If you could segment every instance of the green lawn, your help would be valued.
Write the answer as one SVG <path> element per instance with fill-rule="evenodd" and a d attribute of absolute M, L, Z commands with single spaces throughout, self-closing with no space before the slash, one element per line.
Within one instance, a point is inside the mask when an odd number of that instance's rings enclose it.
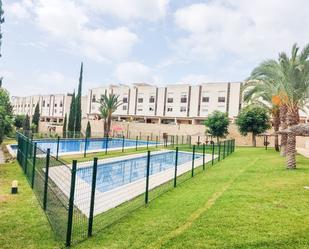
<path fill-rule="evenodd" d="M 151 202 L 148 207 L 142 207 L 104 230 L 98 233 L 92 238 L 76 246 L 76 248 L 202 248 L 309 248 L 309 191 L 302 187 L 309 184 L 309 160 L 298 155 L 298 169 L 294 171 L 287 171 L 284 167 L 284 159 L 272 150 L 265 151 L 261 148 L 239 148 L 234 154 L 209 169 L 204 173 L 196 175 L 192 180 L 187 181 Z M 19 168 L 15 163 L 0 166 L 0 248 L 58 248 L 59 244 L 55 240 L 47 221 Z M 9 184 L 12 179 L 19 179 L 21 191 L 17 196 L 9 196 Z"/>

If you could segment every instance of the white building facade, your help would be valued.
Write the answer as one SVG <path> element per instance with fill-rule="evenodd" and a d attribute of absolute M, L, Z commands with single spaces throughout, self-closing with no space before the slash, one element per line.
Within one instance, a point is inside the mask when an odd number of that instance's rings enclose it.
<path fill-rule="evenodd" d="M 118 95 L 122 103 L 113 114 L 116 119 L 121 120 L 135 120 L 140 122 L 153 123 L 199 124 L 210 114 L 216 110 L 226 112 L 231 120 L 235 119 L 238 114 L 241 107 L 241 102 L 242 98 L 241 93 L 241 82 L 235 82 L 233 83 L 207 83 L 193 86 L 188 84 L 168 85 L 164 87 L 158 87 L 153 85 L 142 83 L 134 84 L 130 86 L 126 85 L 112 85 L 105 87 L 94 88 L 89 90 L 88 99 L 87 115 L 89 119 L 98 119 L 100 114 L 99 106 L 98 102 L 102 95 L 112 93 Z"/>

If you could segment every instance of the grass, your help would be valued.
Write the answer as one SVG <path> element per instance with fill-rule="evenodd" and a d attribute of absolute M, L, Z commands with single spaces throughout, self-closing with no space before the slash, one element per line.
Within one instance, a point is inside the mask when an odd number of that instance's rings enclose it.
<path fill-rule="evenodd" d="M 98 233 L 90 239 L 74 247 L 77 248 L 227 248 L 309 248 L 309 191 L 302 187 L 309 184 L 309 160 L 301 156 L 297 157 L 298 169 L 294 171 L 287 171 L 284 167 L 284 159 L 272 150 L 265 151 L 261 148 L 240 148 L 232 155 L 214 166 L 207 169 L 205 173 L 199 174 L 151 202 L 148 206 L 140 208 Z M 19 168 L 15 162 L 0 166 L 1 183 L 0 192 L 0 248 L 59 248 L 59 244 L 55 239 L 46 219 Z M 20 183 L 21 193 L 15 196 L 9 195 L 9 184 L 12 179 L 18 179 Z"/>

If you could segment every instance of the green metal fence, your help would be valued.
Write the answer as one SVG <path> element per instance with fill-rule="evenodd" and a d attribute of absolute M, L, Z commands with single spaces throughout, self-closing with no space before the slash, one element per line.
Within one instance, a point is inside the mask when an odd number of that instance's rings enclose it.
<path fill-rule="evenodd" d="M 165 168 L 159 163 L 162 152 L 150 152 L 134 155 L 142 161 L 135 160 L 128 164 L 125 160 L 111 161 L 106 171 L 97 166 L 104 163 L 95 158 L 91 162 L 81 163 L 73 162 L 69 163 L 51 155 L 49 150 L 45 151 L 38 147 L 36 142 L 25 136 L 17 133 L 18 146 L 17 159 L 25 174 L 57 237 L 66 246 L 70 246 L 86 239 L 101 231 L 136 209 L 146 205 L 163 193 L 176 187 L 183 182 L 190 179 L 230 155 L 235 150 L 235 140 L 225 140 L 216 144 L 212 142 L 191 144 L 191 138 L 169 137 L 166 141 L 167 156 L 163 158 L 170 163 L 170 167 Z M 188 159 L 186 163 L 179 161 L 180 153 Z"/>

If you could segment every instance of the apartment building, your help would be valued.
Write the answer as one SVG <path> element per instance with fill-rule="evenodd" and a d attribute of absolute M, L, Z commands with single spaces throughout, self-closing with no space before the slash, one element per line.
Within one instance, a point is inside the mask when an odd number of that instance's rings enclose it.
<path fill-rule="evenodd" d="M 70 105 L 71 101 L 71 95 L 57 94 L 50 95 L 39 95 L 23 97 L 19 97 L 13 96 L 11 101 L 13 108 L 13 113 L 17 115 L 20 114 L 32 116 L 34 114 L 36 105 L 39 104 L 40 114 L 40 120 L 43 122 L 58 123 L 62 123 L 64 118 L 65 114 L 69 112 Z"/>
<path fill-rule="evenodd" d="M 237 116 L 241 107 L 241 82 L 228 83 L 207 83 L 193 86 L 188 84 L 168 85 L 164 87 L 159 87 L 144 83 L 137 83 L 130 86 L 126 85 L 112 85 L 105 87 L 94 88 L 89 90 L 88 101 L 87 115 L 89 119 L 98 119 L 100 114 L 98 100 L 105 94 L 113 93 L 118 95 L 123 104 L 119 106 L 114 113 L 114 117 L 119 120 L 134 120 L 138 122 L 155 123 L 198 124 L 202 121 L 215 110 L 226 112 L 232 121 Z"/>

